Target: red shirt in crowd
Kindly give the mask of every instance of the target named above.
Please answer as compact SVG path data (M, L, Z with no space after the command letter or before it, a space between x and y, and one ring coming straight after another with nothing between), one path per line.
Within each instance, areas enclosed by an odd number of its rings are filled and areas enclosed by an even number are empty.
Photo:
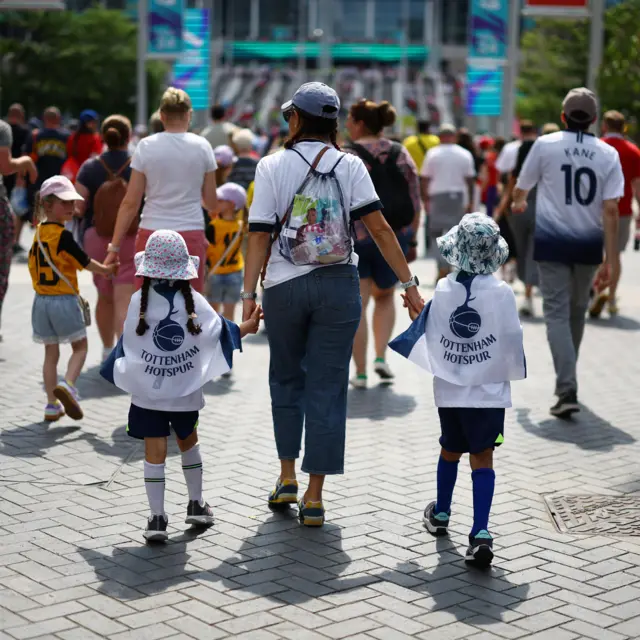
M103 145L100 135L97 133L84 133L80 134L75 132L68 138L67 145L67 157L74 157L80 167L86 160L95 155L99 155L102 153Z
M632 208L633 194L632 181L636 179L640 178L640 151L636 145L628 141L621 134L609 134L602 137L602 140L617 150L619 155L625 181L623 197L619 200L619 212L621 217L632 215Z

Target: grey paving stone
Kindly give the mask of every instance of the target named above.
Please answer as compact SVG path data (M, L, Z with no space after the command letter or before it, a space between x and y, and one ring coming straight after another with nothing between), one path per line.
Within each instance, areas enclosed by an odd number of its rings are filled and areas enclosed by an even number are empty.
M422 640L456 640L469 637L477 633L478 629L462 622L454 622L454 623L424 632L416 636Z
M381 626L376 621L363 617L359 617L346 620L323 627L317 629L318 632L335 640L340 640L343 638L350 638L358 634L363 633Z
M90 349L88 367L80 381L86 418L80 431L69 431L70 421L41 426L41 349L23 331L33 295L25 265L14 264L3 320L0 377L0 481L13 480L0 494L0 606L26 622L10 629L60 640L106 637L124 640L243 637L248 639L349 637L355 640L403 640L407 637L492 639L522 637L566 639L635 637L640 626L640 542L597 536L572 536L555 531L544 509L541 495L560 492L617 495L640 488L632 471L640 453L639 399L619 385L619 373L640 360L640 343L607 319L587 326L580 362L581 394L587 405L569 428L547 418L545 398L551 401L551 364L543 323L527 323L525 337L531 377L513 386L514 409L507 412L508 441L496 456L497 483L491 526L497 535L495 567L486 574L468 570L461 559L472 517L471 474L459 473L451 531L447 540L434 540L422 527L421 510L436 490L438 419L427 380L393 354L389 358L398 378L395 389L374 389L350 396L346 474L326 481L327 525L322 531L300 529L295 518L269 513L264 501L278 472L268 408L268 349L263 337L248 339L244 355L238 356L232 384L210 383L204 393L216 397L202 412L201 447L206 460L205 492L218 517L213 528L198 538L182 531L185 495L177 448L171 443L166 500L171 539L163 548L144 547L139 531L147 509L142 474L142 448L123 433L129 399L97 380L98 349ZM640 254L627 251L621 293L626 321L640 322L640 287L632 276L640 267ZM68 483L114 477L109 487L75 486ZM411 266L430 278L433 264L420 261ZM80 274L82 291L94 297L90 276ZM90 328L90 344L99 344L95 327ZM397 330L409 323L399 314Z
M76 626L73 622L66 618L62 617L35 623L33 623L23 626L13 627L8 630L10 636L19 640L26 640L33 638L44 636L47 634L53 634L70 629Z

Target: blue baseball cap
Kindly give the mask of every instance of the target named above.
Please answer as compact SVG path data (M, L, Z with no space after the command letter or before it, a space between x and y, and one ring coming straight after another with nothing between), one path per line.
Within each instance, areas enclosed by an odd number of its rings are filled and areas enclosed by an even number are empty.
M298 88L292 99L282 105L281 109L283 112L295 107L313 116L331 119L337 119L339 114L340 106L340 101L336 91L324 83L316 82L312 82L304 84Z
M82 111L79 118L80 122L83 123L91 121L98 121L99 117L98 113L94 110L90 109L85 109L87 110Z

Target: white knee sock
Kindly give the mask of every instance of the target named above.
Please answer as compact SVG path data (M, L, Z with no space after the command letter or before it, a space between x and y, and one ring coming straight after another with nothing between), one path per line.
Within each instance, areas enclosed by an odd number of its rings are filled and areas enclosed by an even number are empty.
M151 464L145 460L144 465L144 475L146 491L150 508L151 515L165 515L164 506L165 480L165 464Z
M182 461L182 467L189 494L189 500L195 500L202 504L203 502L203 476L202 459L199 447L199 444L195 444L190 450L181 453Z

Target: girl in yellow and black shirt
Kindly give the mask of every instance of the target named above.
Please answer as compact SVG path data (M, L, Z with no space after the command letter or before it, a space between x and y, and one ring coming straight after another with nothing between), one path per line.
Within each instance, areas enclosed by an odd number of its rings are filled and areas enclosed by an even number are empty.
M45 409L45 421L54 422L66 413L73 419L78 420L83 417L75 384L84 364L87 353L86 329L83 314L78 301L77 271L84 269L103 275L110 275L116 272L117 264L107 267L89 258L74 240L71 232L64 228L64 223L72 219L75 201L83 199L75 190L72 184L66 177L57 175L45 181L37 198L37 211L39 219L43 220L37 227L35 239L29 254L29 269L36 294L32 310L32 324L34 341L45 344L45 358L43 372L47 401ZM65 378L58 384L57 365L59 358L59 343L71 342L72 350Z
M240 300L243 282L244 259L242 249L245 224L242 216L247 200L247 193L243 187L235 183L226 183L217 189L218 208L213 214L206 231L207 238L210 243L207 254L207 260L209 268L208 299L213 308L219 313L222 305L222 315L230 321L234 321L235 306Z

